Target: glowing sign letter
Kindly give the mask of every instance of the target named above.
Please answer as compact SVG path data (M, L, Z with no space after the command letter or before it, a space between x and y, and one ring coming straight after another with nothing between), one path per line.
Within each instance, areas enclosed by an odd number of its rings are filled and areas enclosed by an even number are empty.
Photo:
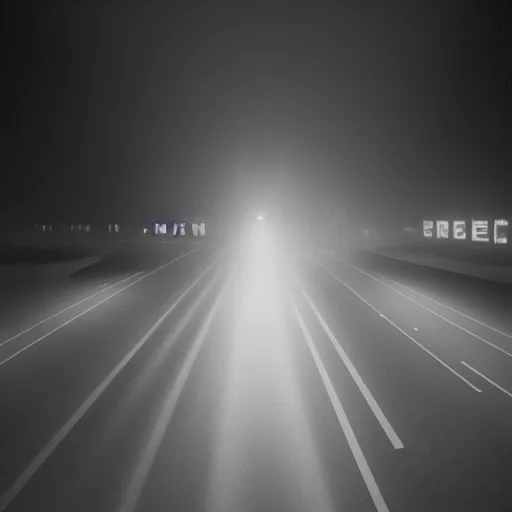
M423 233L425 238L431 238L433 237L433 233L434 221L424 220L423 223ZM365 234L368 238L369 236L369 231L365 230ZM368 236L366 232L368 231Z
M447 221L436 221L437 223L437 238L441 238L446 239L449 237L449 222Z
M161 223L155 223L155 235L166 235L167 231L167 226L165 223L159 224Z
M467 239L466 238L466 222L464 221L454 221L453 224L453 235L454 239L463 240Z
M508 239L507 235L509 222L505 219L496 219L494 222L494 240L495 244L508 244Z
M472 240L482 242L489 242L489 237L488 220L473 220L472 227Z

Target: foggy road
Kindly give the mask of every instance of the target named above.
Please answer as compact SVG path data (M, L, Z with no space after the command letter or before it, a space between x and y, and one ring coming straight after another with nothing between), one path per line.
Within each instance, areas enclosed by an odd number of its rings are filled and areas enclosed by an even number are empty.
M204 247L169 247L163 259L131 273L74 282L64 289L52 289L54 300L41 309L35 297L20 310L21 301L2 317L0 348L0 511L110 512L155 511L345 511L349 512L504 511L512 508L512 333L512 321L506 308L508 288L363 254L348 261L319 251L311 255L269 249L241 252Z

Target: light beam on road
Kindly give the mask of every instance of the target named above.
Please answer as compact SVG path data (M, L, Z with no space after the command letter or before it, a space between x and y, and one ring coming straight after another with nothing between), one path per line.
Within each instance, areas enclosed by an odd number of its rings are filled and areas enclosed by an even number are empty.
M330 512L334 510L323 476L318 454L305 412L299 379L292 355L293 344L288 327L290 310L286 295L284 257L274 230L268 222L253 221L246 230L243 250L233 292L233 319L230 325L230 355L225 379L223 400L219 403L221 420L218 445L213 458L207 511L253 509L278 510L319 510Z
M270 307L275 307L280 288L283 273L279 262L280 256L276 241L271 230L267 224L258 224L249 229L246 245L241 264L241 283L243 291L243 304L247 309L241 307L241 311L262 314Z

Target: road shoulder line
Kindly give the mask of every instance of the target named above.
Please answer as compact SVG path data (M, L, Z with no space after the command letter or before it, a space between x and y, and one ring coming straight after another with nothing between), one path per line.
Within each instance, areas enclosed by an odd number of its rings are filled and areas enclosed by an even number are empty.
M348 285L342 281L342 280L323 265L315 261L318 265L322 268L336 280L350 291L386 321L433 358L444 367L461 380L476 392L482 392L482 390L477 387L442 360L422 344L398 326L395 323L385 316Z
M159 267L148 273L144 274L140 277L126 286L98 302L65 322L27 345L10 356L0 361L0 366L1 366L12 360L19 355L57 331L61 329L75 320L101 305L102 304L121 293L132 286L136 284L140 281L152 275L175 262L197 251L198 249L185 254Z
M94 390L68 420L41 450L18 477L11 486L4 494L0 496L0 512L4 512L29 481L52 454L80 420L88 411L111 383L140 350L168 317L176 308L206 273L210 270L213 265L211 265L205 269L152 326L149 330L124 357Z
M512 353L511 353L480 336L450 320L442 315L434 311L401 292L387 283L367 272L343 260L339 260L343 263L385 286L406 299L432 314L438 317L457 328L508 356L512 357Z

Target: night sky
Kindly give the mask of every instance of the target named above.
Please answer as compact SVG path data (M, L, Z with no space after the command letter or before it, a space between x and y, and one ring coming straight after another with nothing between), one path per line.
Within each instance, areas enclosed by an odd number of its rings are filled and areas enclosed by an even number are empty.
M307 216L321 203L334 203L369 218L409 218L445 208L468 209L509 208L512 154L512 16L489 2L364 2L256 2L44 1L31 3L3 1L2 45L1 188L0 208L3 218L60 222L143 222L158 217L213 218L227 214L238 215L249 207L284 210Z

